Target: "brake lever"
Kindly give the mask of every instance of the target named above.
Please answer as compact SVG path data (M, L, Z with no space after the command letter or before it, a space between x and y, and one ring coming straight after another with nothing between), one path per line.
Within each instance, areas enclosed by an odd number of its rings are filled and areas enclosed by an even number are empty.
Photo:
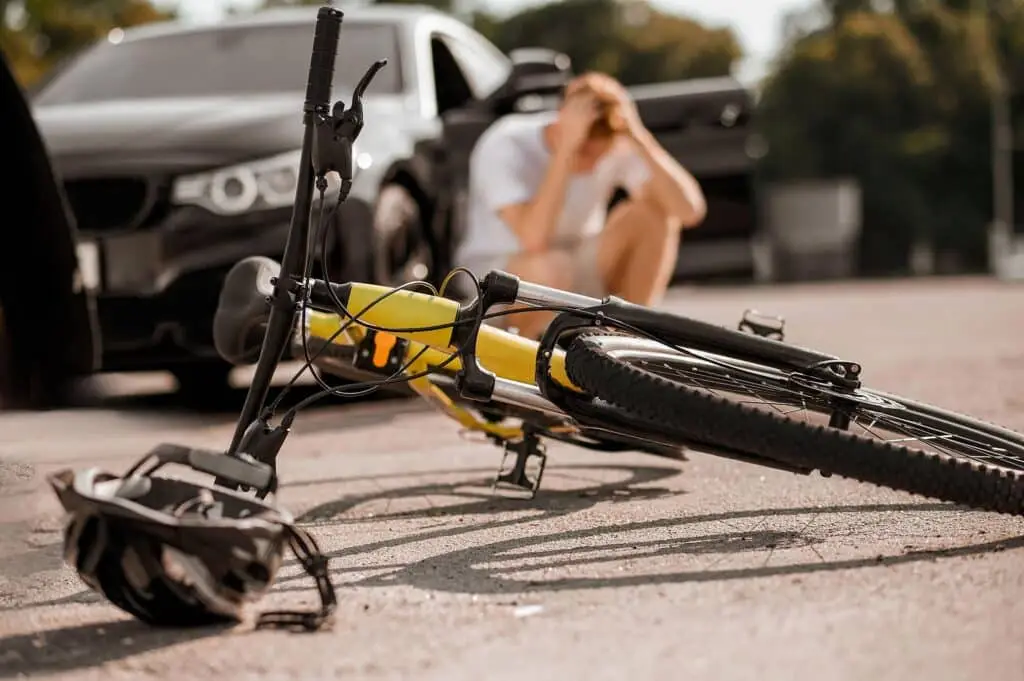
M333 171L339 174L341 181L341 200L345 199L352 184L353 172L352 152L353 145L364 127L363 97L374 76L388 63L385 58L372 64L360 80L353 91L352 104L346 109L343 101L339 100L334 105L330 114L317 121L312 158L318 187L326 188L326 174Z
M386 58L373 63L364 74L353 90L353 99L350 107L345 109L343 101L336 102L332 111L332 116L335 120L335 130L337 135L353 142L357 139L362 130L364 123L363 96L374 78L387 63Z

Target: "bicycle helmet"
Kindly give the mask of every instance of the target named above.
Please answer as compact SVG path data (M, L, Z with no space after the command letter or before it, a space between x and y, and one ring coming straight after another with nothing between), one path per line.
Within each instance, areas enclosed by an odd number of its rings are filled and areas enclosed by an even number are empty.
M153 476L154 471L169 463L181 464L199 472L236 480L239 484L259 488L273 478L268 466L218 453L162 444L140 460L122 478L95 468L76 472L69 468L52 474L47 479L68 514L64 537L64 559L90 588L106 597L111 603L150 625L182 627L201 626L242 620L244 606L265 595L283 561L285 545L289 545L307 573L315 579L322 603L319 612L266 611L257 618L256 626L297 626L308 630L319 629L331 618L337 601L327 570L327 562L313 538L296 526L290 513L244 494L174 478Z

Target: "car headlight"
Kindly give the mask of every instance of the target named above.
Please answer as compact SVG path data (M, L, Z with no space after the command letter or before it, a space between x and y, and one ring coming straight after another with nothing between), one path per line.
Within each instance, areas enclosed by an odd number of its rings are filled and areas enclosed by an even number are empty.
M174 183L172 191L172 202L181 205L198 205L220 215L237 215L243 213L291 206L294 202L297 189L301 151L294 151L258 161L241 164L212 171L178 178ZM353 149L353 169L355 175L369 164L358 162L364 155ZM328 194L336 192L340 183L337 173L329 173L328 178Z

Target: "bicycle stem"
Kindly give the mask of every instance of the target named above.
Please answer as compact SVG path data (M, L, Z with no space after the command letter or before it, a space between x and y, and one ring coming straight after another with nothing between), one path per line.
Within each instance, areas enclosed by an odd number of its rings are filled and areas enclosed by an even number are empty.
M343 14L339 9L322 6L318 11L304 107L304 129L296 194L279 276L275 282L270 300L271 308L259 358L227 454L232 457L238 454L247 431L260 419L274 373L282 357L294 325L296 313L296 292L301 289L308 258L310 219L314 186L313 154L318 120L329 115L334 66Z
M298 307L306 302L308 295L306 278L309 259L310 225L315 186L325 190L327 173L336 172L340 177L339 204L345 200L352 185L353 173L352 152L354 143L364 125L362 97L374 77L387 64L386 60L378 60L370 66L354 90L352 102L347 110L340 101L330 108L333 73L343 12L330 7L322 7L318 13L304 109L304 130L295 201L280 270L269 299L271 307L258 361L227 454L237 456L244 447L251 448L259 460L275 458L287 433L287 425L271 429L262 413L274 373L288 345L295 326Z

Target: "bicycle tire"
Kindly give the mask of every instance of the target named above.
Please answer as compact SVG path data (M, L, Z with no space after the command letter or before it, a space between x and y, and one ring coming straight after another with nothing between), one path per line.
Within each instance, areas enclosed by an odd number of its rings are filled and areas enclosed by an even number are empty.
M710 454L717 447L804 468L982 510L1024 516L1024 465L1010 467L957 458L943 453L929 453L889 442L876 441L840 428L807 423L697 390L629 362L629 350L614 354L607 349L623 343L621 336L590 334L576 338L567 353L566 368L571 380L596 398L615 405L637 422L637 426L673 439L706 445ZM958 414L881 392L865 391L865 395L887 397L915 416L938 418L965 433L984 434L990 441L1011 446L1024 457L1024 436L1004 428ZM751 363L738 360L729 370L739 372L755 370ZM662 351L683 358L685 354L663 347ZM643 345L642 339L631 339L635 344ZM764 367L769 378L774 370Z

